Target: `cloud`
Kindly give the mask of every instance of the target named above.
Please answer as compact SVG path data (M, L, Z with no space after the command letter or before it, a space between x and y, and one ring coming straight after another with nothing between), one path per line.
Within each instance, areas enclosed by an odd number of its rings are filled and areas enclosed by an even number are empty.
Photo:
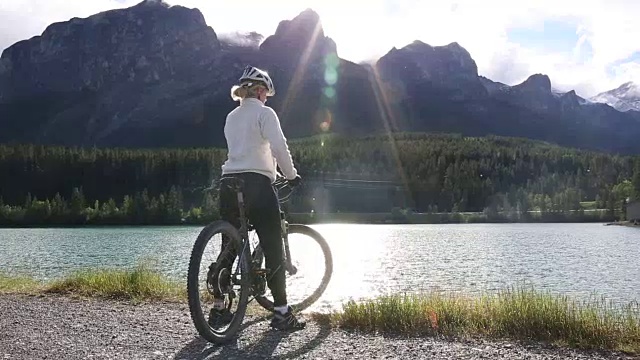
M443 45L456 41L467 49L477 63L480 74L511 85L521 82L534 73L544 73L550 76L554 87L565 90L575 89L580 95L588 97L618 86L627 81L640 81L640 56L633 55L640 52L640 24L635 20L640 11L640 2L633 0L520 0L444 0L437 2L418 0L370 0L364 5L361 1L285 0L266 2L259 0L245 0L241 3L225 1L193 0L169 0L168 3L200 8L210 26L222 36L255 31L266 36L274 33L279 21L291 18L306 8L312 8L320 14L326 35L332 37L337 43L340 56L356 62L382 56L394 46L401 47L417 39L433 45ZM105 10L130 6L138 2L130 0L13 0L0 3L0 23L4 24L0 39L0 48L4 48L17 41L39 34L52 22L64 21L74 17L84 17ZM518 30L550 32L545 23L557 24L557 29L575 29L575 34L564 39L574 39L575 44L560 48L556 46L545 46L544 38L528 43L526 38L514 39L509 32Z
M256 32L244 33L236 32L231 33L227 33L219 34L218 38L236 46L249 47L258 48L260 44L264 39L263 35Z
M598 92L610 89L630 80L640 81L637 70L640 63L640 56L634 59L629 57L640 50L640 43L634 40L640 37L640 25L636 20L636 14L640 13L640 2L629 0L617 0L613 1L595 0L587 2L572 0L548 0L526 1L488 0L484 1L468 0L455 1L455 6L448 6L453 2L443 2L438 5L417 0L409 6L407 2L402 2L411 10L403 12L405 16L390 24L388 28L402 31L433 45L442 45L456 40L469 51L478 65L480 74L511 85L522 81L534 73L544 73L550 75L554 87L564 90L574 89L583 96L593 96ZM544 25L549 23L566 24L565 29L575 28L575 44L563 50L551 46L547 50L534 43L514 42L509 38L509 32L518 29L543 30ZM555 40L551 32L549 42Z
M491 67L481 68L479 72L490 79L507 84L513 84L518 83L532 74L530 67L526 59L521 56L523 53L522 49L516 45L510 44L491 54L492 58L488 62Z

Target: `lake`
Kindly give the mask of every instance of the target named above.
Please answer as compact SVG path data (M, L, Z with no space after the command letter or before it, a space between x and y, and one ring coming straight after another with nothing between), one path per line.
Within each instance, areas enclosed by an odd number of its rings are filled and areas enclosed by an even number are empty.
M452 291L473 294L490 292L524 284L555 293L567 294L585 300L596 295L621 304L640 300L640 233L639 229L590 223L586 224L487 224L397 225L323 224L312 226L326 238L332 250L334 261L334 273L330 284L322 298L312 309L336 308L349 299L369 298L382 294L436 290ZM202 227L106 227L101 228L43 229L0 229L0 273L29 275L44 280L60 277L78 269L110 267L130 267L145 259L154 259L161 272L174 279L185 280L191 246Z

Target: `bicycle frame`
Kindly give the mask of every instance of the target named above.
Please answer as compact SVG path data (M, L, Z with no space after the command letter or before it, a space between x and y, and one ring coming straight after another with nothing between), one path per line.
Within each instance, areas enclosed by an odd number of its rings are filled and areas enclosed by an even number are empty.
M288 223L286 219L286 213L280 208L281 237L283 242L284 258L284 262L285 270L291 275L295 275L297 272L297 268L292 264L288 238ZM249 226L246 214L243 190L239 188L236 190L239 213L240 221L240 226L239 231L242 239L243 247L251 246L249 236ZM260 270L254 268L255 265L253 261L249 261L253 270L250 272L252 281L255 274L253 273ZM254 250L263 252L263 251L259 243ZM239 254L241 257L244 252L240 250ZM278 198L279 203L282 202Z

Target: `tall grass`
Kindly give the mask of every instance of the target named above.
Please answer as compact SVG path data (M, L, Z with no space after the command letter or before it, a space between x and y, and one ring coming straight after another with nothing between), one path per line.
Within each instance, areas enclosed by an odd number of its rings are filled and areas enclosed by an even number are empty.
M179 301L186 298L186 291L183 285L169 280L164 276L156 271L149 264L141 264L133 269L114 269L81 271L61 280L54 281L46 287L46 292L51 293L73 294L83 296L91 296L116 299L127 299L136 301L149 300Z
M30 293L35 292L41 290L44 286L43 284L29 277L21 276L11 276L4 274L0 274L0 294L5 293Z
M407 335L423 335L476 336L544 341L581 348L595 348L621 350L636 353L640 352L640 306L636 303L623 307L614 306L604 300L577 303L566 296L553 295L522 287L503 291L496 294L470 298L452 294L446 295L436 293L386 296L357 303L352 301L344 305L343 311L329 315L327 320L338 326L346 329Z

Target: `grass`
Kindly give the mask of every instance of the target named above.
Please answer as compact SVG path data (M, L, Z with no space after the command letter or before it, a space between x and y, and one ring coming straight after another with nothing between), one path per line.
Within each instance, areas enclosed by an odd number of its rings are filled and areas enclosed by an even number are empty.
M131 300L136 301L148 300L181 301L186 299L186 290L183 285L168 279L154 270L148 265L142 264L131 270L95 270L78 272L64 279L55 281L46 286L45 292L51 293L68 294L106 298Z
M148 263L142 263L132 269L107 269L78 271L64 278L44 283L25 276L12 276L0 273L0 294L49 294L72 295L119 300L130 300L136 302L145 300L172 301L186 301L186 290L184 285L169 279L155 270Z
M328 321L334 325L345 329L413 336L435 335L456 336L473 336L541 341L579 348L618 350L633 353L640 353L640 305L632 304L625 307L616 307L603 300L578 303L565 296L553 295L526 288L504 290L496 294L470 298L457 295L445 295L436 293L386 296L357 303L353 301L345 304L342 311L327 315L315 315L319 320Z
M566 296L544 293L531 288L520 287L506 290L494 294L470 297L455 294L429 293L405 295L383 296L375 299L346 303L341 311L328 314L312 314L315 319L343 329L408 336L464 336L505 339L543 341L571 347L623 351L636 354L640 353L640 305L636 303L623 307L613 305L602 299L585 302L577 302ZM186 301L185 285L169 280L147 265L140 265L133 269L123 270L95 270L78 272L66 278L46 283L41 283L29 278L0 275L0 293L48 293L138 301Z
M11 276L3 274L0 274L0 294L27 293L31 293L41 291L43 288L43 284L29 277L21 276Z

